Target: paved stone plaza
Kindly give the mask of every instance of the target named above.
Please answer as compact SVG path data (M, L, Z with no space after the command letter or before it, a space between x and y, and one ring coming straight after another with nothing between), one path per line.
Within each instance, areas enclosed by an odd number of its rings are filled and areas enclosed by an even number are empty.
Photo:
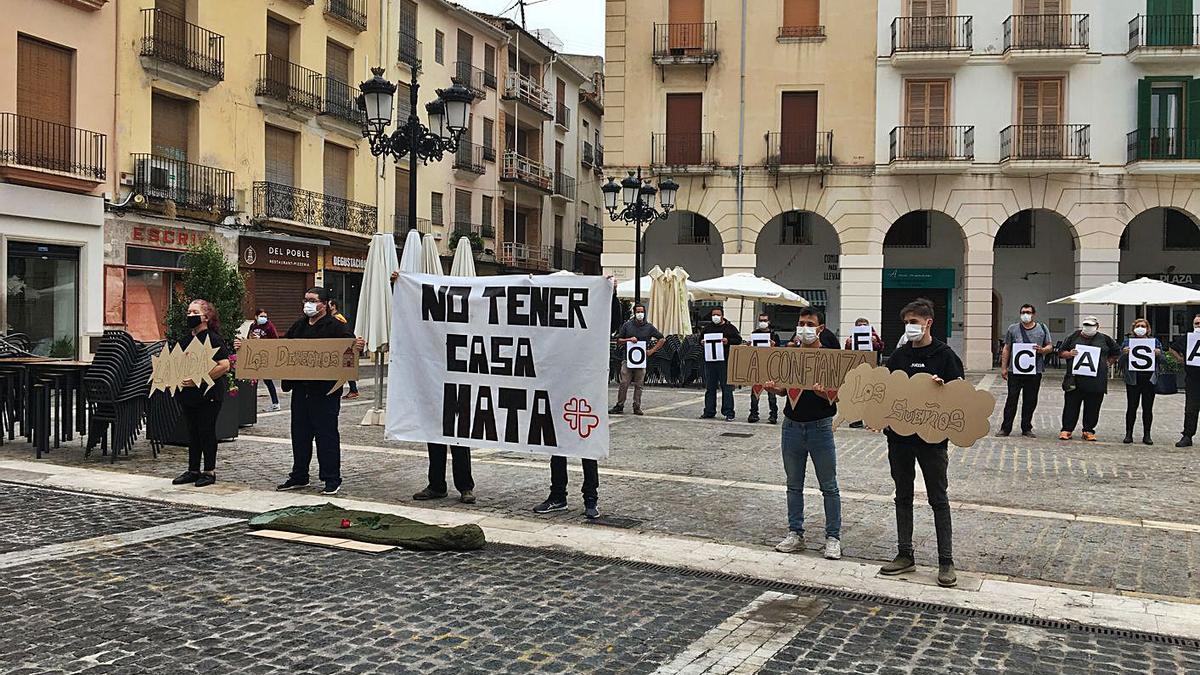
M204 531L188 532L188 523L214 514L195 511L195 504L249 512L236 495L270 491L290 469L289 413L260 414L259 423L220 449L216 487L176 489L163 480L183 470L186 452L169 446L156 461L144 445L112 465L97 453L86 459L75 440L35 464L30 446L12 441L0 447L0 463L22 467L0 478L37 483L42 472L68 471L90 495L5 484L0 487L0 567L6 568L4 635L5 672L444 672L735 672L1200 672L1199 643L1070 629L1074 622L1106 626L1101 603L1158 603L1190 626L1200 625L1200 451L1175 449L1184 396L1158 397L1154 446L1123 445L1124 390L1116 386L1106 401L1097 443L1056 441L1061 398L1057 375L1049 375L1036 421L1039 439L985 437L973 448L951 450L950 484L960 590L931 589L927 566L911 577L912 599L939 592L932 604L893 602L879 596L873 572L894 554L892 491L882 435L845 428L837 433L845 560L834 564L817 556L823 523L814 475L809 474L807 554L783 556L770 548L786 531L778 426L761 423L699 421L701 390L648 388L642 417L613 417L611 458L601 463L601 524L583 528L577 463L572 465L571 511L543 518L530 511L548 493L549 469L543 457L483 450L475 451L476 505L410 500L426 484L423 446L385 441L380 428L358 426L374 388L364 382L364 399L343 406L343 489L340 498L423 509L432 518L482 518L511 532L549 526L645 541L692 541L691 550L720 549L751 561L789 559L814 574L846 572L870 597L819 593L777 568L735 567L741 575L800 585L787 587L677 569L669 553L649 569L615 548L495 546L474 554L389 554L373 557L252 539L221 518L206 520ZM942 606L983 607L969 598L982 587L1039 589L1097 598L1090 614L1064 610L1062 626L1015 621L1013 615L952 612ZM931 515L918 503L915 541L919 565L936 563ZM1192 635L1161 616L1157 621L1120 624L1164 635ZM132 480L151 486L144 496L177 505L132 502L102 495L131 493ZM995 375L974 375L973 381L988 383L1003 403L1003 382ZM131 531L129 539L91 551L70 542L112 541ZM680 550L677 566L697 569L692 551ZM745 420L749 396L737 394L738 420Z

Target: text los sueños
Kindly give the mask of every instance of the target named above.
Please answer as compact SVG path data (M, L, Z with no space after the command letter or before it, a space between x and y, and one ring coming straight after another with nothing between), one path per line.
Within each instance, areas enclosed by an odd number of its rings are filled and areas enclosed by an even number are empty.
M555 403L546 389L522 386L519 380L509 386L494 386L451 382L454 372L508 378L538 378L532 338L501 335L473 335L451 332L446 335L445 353L447 378L443 386L442 435L467 440L496 442L501 440L500 427L506 443L557 447ZM589 301L589 289L564 287L490 286L480 289L467 286L440 286L422 283L421 320L470 326L473 311L485 311L488 325L584 330L588 328L584 313Z

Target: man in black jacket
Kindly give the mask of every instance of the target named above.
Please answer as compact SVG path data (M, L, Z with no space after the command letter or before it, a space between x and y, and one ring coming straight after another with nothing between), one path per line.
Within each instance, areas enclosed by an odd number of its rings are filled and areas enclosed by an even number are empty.
M716 393L719 386L721 390L721 411L726 421L732 421L735 417L733 389L727 382L728 359L730 347L741 344L742 339L737 329L731 324L724 320L722 308L714 308L711 313L711 323L702 329L702 340L705 335L714 334L722 335L721 341L724 346L724 359L716 361L705 361L704 377L706 389L703 414L700 419L713 419L716 415Z
M919 463L926 485L928 501L933 510L939 557L938 583L942 586L954 586L957 582L952 555L952 538L951 515L947 493L948 443L944 440L939 443L927 443L917 435L901 436L887 428L888 454L892 478L895 484L895 507L897 523L898 554L892 562L882 566L880 572L885 575L898 575L915 569L914 554L912 542L915 463ZM965 377L960 358L944 343L933 338L931 332L934 316L933 306L928 300L918 299L905 307L901 313L908 342L893 352L886 364L889 371L901 370L911 376L921 372L931 375L940 384Z
M1193 437L1197 430L1197 422L1200 415L1200 366L1187 365L1188 347L1187 334L1175 338L1171 348L1175 357L1185 364L1185 408L1183 429L1181 439L1175 444L1179 448L1191 447L1193 443ZM1200 333L1200 314L1193 316L1193 332Z

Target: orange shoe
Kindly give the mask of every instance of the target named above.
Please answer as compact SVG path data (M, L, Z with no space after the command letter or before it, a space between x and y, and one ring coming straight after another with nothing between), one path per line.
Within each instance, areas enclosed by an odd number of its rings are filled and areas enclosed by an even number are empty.
M1072 436L1072 433L1067 431L1063 431L1058 435L1059 440L1071 440Z
M1083 440L1088 441L1096 441L1097 438L1095 433L1089 432L1083 432L1082 435Z

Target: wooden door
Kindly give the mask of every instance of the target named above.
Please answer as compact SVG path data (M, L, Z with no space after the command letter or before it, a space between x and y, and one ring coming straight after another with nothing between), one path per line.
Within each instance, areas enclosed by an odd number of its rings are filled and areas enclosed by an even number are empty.
M464 31L458 29L457 38L457 61L469 65L473 65L473 35Z
M160 57L166 60L177 63L186 63L187 54L186 5L186 0L155 0L154 6L157 11L154 16L154 51Z
M188 152L188 135L191 106L190 102L154 93L152 98L151 141L151 154L174 160L186 161Z
M687 94L667 94L667 101L665 157L668 165L695 165L700 163L702 154L702 131L703 95L698 93Z
M1065 25L1065 19L1062 15L1064 9L1062 0L1021 0L1020 15L1014 18L1019 32L1016 37L1023 47L1056 48L1064 44L1064 36L1069 34L1069 28Z
M1018 82L1019 100L1019 115L1020 133L1018 137L1020 156L1026 158L1050 158L1063 156L1064 137L1062 125L1063 113L1063 80L1059 78L1022 78Z
M352 115L356 109L354 105L350 83L351 63L352 59L351 50L335 42L327 41L326 60L325 98L328 109L345 116Z
M816 92L784 92L782 96L781 112L780 159L783 165L811 165L816 163L818 96Z
M820 25L820 0L784 0L783 17L783 35L800 37L810 34L811 29Z
M295 185L295 133L277 127L267 126L265 134L265 175L268 182L289 186Z
M669 34L668 39L669 49L674 53L685 54L690 51L700 50L703 46L704 30L704 0L670 0L668 10Z
M266 50L267 59L265 75L269 92L272 96L286 100L290 89L289 74L290 36L291 30L289 25L283 22L272 18L267 18Z
M484 51L484 85L492 89L496 89L496 50L494 46L490 44L485 44Z
M16 112L19 117L15 131L18 162L57 170L70 171L74 136L72 132L73 51L34 39L19 35L17 59L17 97Z
M348 194L348 188L350 153L349 149L342 146L326 142L324 146L323 163L323 186L325 195L342 199L346 199Z
M910 27L910 47L920 49L936 49L951 47L952 33L952 25L949 17L951 9L949 0L909 0Z
M454 214L455 212L454 232L457 234L467 234L473 229L472 216L472 193L464 190L456 190L455 195Z
M936 158L945 157L950 144L950 130L947 126L950 82L946 80L911 80L906 82L905 117L906 127L901 135L904 156L908 158Z

